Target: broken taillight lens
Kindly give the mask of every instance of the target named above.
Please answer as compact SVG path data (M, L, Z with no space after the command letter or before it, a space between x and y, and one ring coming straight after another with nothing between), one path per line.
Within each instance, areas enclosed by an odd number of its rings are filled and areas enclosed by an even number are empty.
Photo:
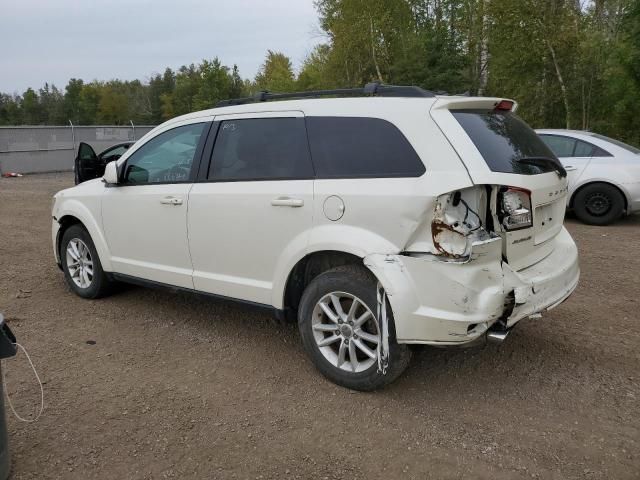
M512 187L503 187L500 193L499 201L501 213L500 218L501 224L506 230L511 231L531 227L533 224L531 202L531 196L528 190Z

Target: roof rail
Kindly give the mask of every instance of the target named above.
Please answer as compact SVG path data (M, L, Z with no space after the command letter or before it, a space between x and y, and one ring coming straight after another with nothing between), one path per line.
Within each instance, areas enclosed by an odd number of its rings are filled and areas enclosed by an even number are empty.
M279 100L305 98L315 98L329 96L337 97L344 96L370 96L393 97L434 97L435 93L416 86L405 86L387 85L376 82L366 84L363 88L351 88L324 90L284 93L273 93L266 91L259 92L253 96L219 101L215 107L238 105L275 100Z

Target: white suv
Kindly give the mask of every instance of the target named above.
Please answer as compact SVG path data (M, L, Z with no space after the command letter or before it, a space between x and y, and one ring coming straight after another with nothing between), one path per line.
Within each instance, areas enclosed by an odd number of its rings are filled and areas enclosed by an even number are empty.
M502 340L517 321L558 305L576 289L579 273L576 245L563 226L567 191L566 171L537 135L513 113L515 102L498 98L438 96L418 88L369 85L362 89L282 95L261 94L258 98L226 102L227 106L185 115L162 124L139 140L116 162L108 163L102 179L90 180L54 195L52 239L56 258L72 291L85 298L103 297L115 281L172 287L247 302L272 309L280 318L296 317L304 346L318 369L332 381L352 389L373 390L396 379L409 363L409 344L462 345L491 337ZM301 98L327 94L333 98Z

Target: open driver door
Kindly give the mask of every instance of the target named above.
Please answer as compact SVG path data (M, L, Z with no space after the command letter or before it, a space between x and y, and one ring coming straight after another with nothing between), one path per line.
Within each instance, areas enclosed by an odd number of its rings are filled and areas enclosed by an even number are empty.
M100 161L93 148L88 143L80 142L74 164L75 180L75 184L78 184L88 180L101 177L104 173L104 166Z

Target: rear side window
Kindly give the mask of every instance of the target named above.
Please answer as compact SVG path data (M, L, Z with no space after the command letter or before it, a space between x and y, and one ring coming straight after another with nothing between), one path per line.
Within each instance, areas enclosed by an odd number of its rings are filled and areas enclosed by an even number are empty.
M227 120L221 122L212 155L212 161L208 178L221 181L297 179L313 178L313 170L308 149L304 118L262 118L256 119Z
M392 123L381 119L362 117L317 117L313 116L306 119L310 147L317 178L362 178L385 177L419 177L425 172L424 164L402 133Z
M511 112L490 110L452 110L451 112L471 139L492 171L497 172L531 175L548 172L554 170L553 164L559 162L554 154L533 130L517 116ZM550 164L532 165L526 161L539 158L549 159Z
M578 157L602 157L613 156L603 149L597 146L582 140L576 140L576 146L575 151L573 156Z

